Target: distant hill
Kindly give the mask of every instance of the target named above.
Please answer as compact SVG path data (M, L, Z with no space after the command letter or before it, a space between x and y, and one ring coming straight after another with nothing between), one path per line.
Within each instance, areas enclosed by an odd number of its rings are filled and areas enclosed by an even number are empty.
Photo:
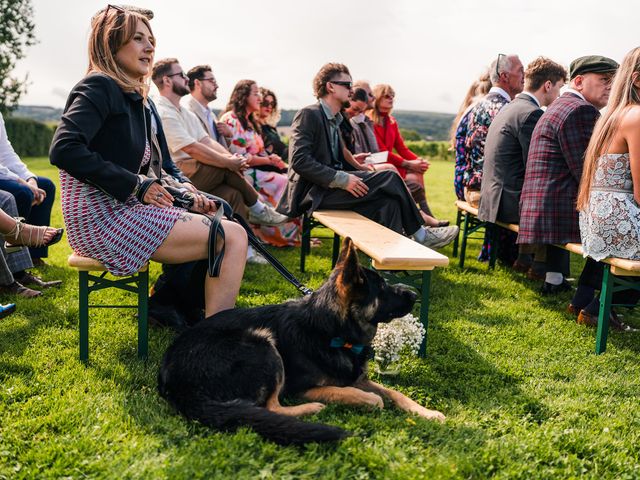
M421 137L426 140L447 140L450 127L455 115L445 113L414 111L398 110L393 112L401 128L418 132ZM62 115L62 109L53 107L25 105L19 106L17 110L12 113L12 116L29 118L47 123L52 122L57 123ZM289 127L297 110L283 110L281 118L278 127Z
M455 116L454 114L431 112L396 110L393 113L399 124L400 128L418 132L421 137L426 140L447 140L450 128ZM297 110L283 110L281 119L277 126L282 127L289 127Z
M57 108L46 106L39 106L25 105L23 106L19 106L10 116L33 119L45 123L57 123L59 122L63 112L63 108Z

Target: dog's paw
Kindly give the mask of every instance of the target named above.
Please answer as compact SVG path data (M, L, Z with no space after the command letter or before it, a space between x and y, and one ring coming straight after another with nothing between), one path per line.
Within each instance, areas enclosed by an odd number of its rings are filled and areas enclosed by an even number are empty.
M434 410L430 410L417 404L411 406L408 411L411 413L415 414L429 420L433 420L441 422L444 422L446 418L441 412Z
M363 403L368 406L372 407L376 407L384 410L384 403L382 398L378 395L374 393L370 392L362 392L363 397L362 398Z
M320 411L324 409L326 405L322 403L318 402L311 402L303 405L306 407L304 415L311 415L319 413Z

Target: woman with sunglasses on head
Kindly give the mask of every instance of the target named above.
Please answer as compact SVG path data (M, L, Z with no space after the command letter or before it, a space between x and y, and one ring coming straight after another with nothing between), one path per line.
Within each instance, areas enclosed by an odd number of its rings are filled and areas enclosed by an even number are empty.
M280 117L280 111L278 108L277 99L273 91L263 87L260 87L259 91L262 98L259 111L256 117L256 119L261 129L261 135L264 142L265 151L270 154L274 154L280 157L283 161L286 160L288 154L287 150L287 146L281 139L276 127ZM281 169L281 173L286 173L286 167Z
M424 174L429 167L429 163L416 155L405 145L396 120L391 114L394 102L395 92L391 86L386 84L380 84L373 87L374 105L368 114L374 124L374 130L380 151L388 151L388 163L394 166L409 188L415 201L419 205L422 216L427 226L436 227L448 226L449 222L437 220L433 215L427 203L424 184Z
M193 213L173 206L174 197L157 180L162 175L155 145L154 125L147 101L148 81L154 56L155 40L147 18L136 12L110 5L92 18L89 42L89 66L87 74L71 91L50 151L51 163L59 167L62 191L62 206L69 242L76 253L100 260L113 275L128 275L138 271L149 259L164 263L183 263L207 258L209 254L210 219L203 215L215 212L215 204L202 195L194 194ZM204 283L205 316L234 307L244 269L247 245L246 233L239 225L223 220L225 253L218 278L207 276Z
M258 86L254 80L241 80L235 85L224 113L219 120L225 123L233 130L229 148L231 152L246 156L250 168L244 171L245 179L257 190L262 201L277 206L287 186L288 181L286 173L287 165L278 154L267 150L262 135L262 128L259 118L263 100ZM255 227L254 231L262 240L274 246L300 246L300 220L294 220L275 227L265 226Z

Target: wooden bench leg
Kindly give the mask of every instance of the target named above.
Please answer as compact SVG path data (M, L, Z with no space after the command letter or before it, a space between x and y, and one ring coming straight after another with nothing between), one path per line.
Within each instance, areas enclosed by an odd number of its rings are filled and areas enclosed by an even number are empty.
M138 354L139 359L146 359L148 355L148 312L149 278L149 269L138 273Z
M88 275L88 271L79 271L79 354L80 360L86 363L88 360L88 345L89 325L88 316L89 304Z
M452 254L454 258L458 256L458 250L460 234L460 228L462 221L462 211L458 209L457 213L456 224L457 225L459 230L458 234L454 240L453 247L453 252Z
M467 240L469 225L469 213L464 213L464 219L462 233L462 240L460 252L459 265L461 269L464 268L465 257L466 253Z
M613 288L613 276L610 272L610 265L605 264L604 269L602 285L600 296L600 306L596 339L596 354L602 354L606 349L606 345L608 334Z
M332 263L332 269L334 268L337 262L340 250L340 236L336 233L334 233L333 242Z
M426 270L422 272L422 280L420 292L421 292L420 320L425 329L425 335L419 349L419 357L423 358L426 357L426 350L428 330L428 320L429 304L430 292L431 270Z

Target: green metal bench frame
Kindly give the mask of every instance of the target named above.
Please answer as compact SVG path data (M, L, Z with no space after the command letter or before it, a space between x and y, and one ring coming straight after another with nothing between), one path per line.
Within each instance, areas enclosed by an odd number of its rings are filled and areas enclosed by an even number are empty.
M115 279L106 278L107 272L102 272L99 276L85 270L79 270L79 354L80 360L87 363L89 355L89 308L136 308L138 312L138 357L145 360L148 355L148 306L149 268L145 269L132 275ZM137 294L137 305L89 304L89 296L93 292L108 288L115 288Z

